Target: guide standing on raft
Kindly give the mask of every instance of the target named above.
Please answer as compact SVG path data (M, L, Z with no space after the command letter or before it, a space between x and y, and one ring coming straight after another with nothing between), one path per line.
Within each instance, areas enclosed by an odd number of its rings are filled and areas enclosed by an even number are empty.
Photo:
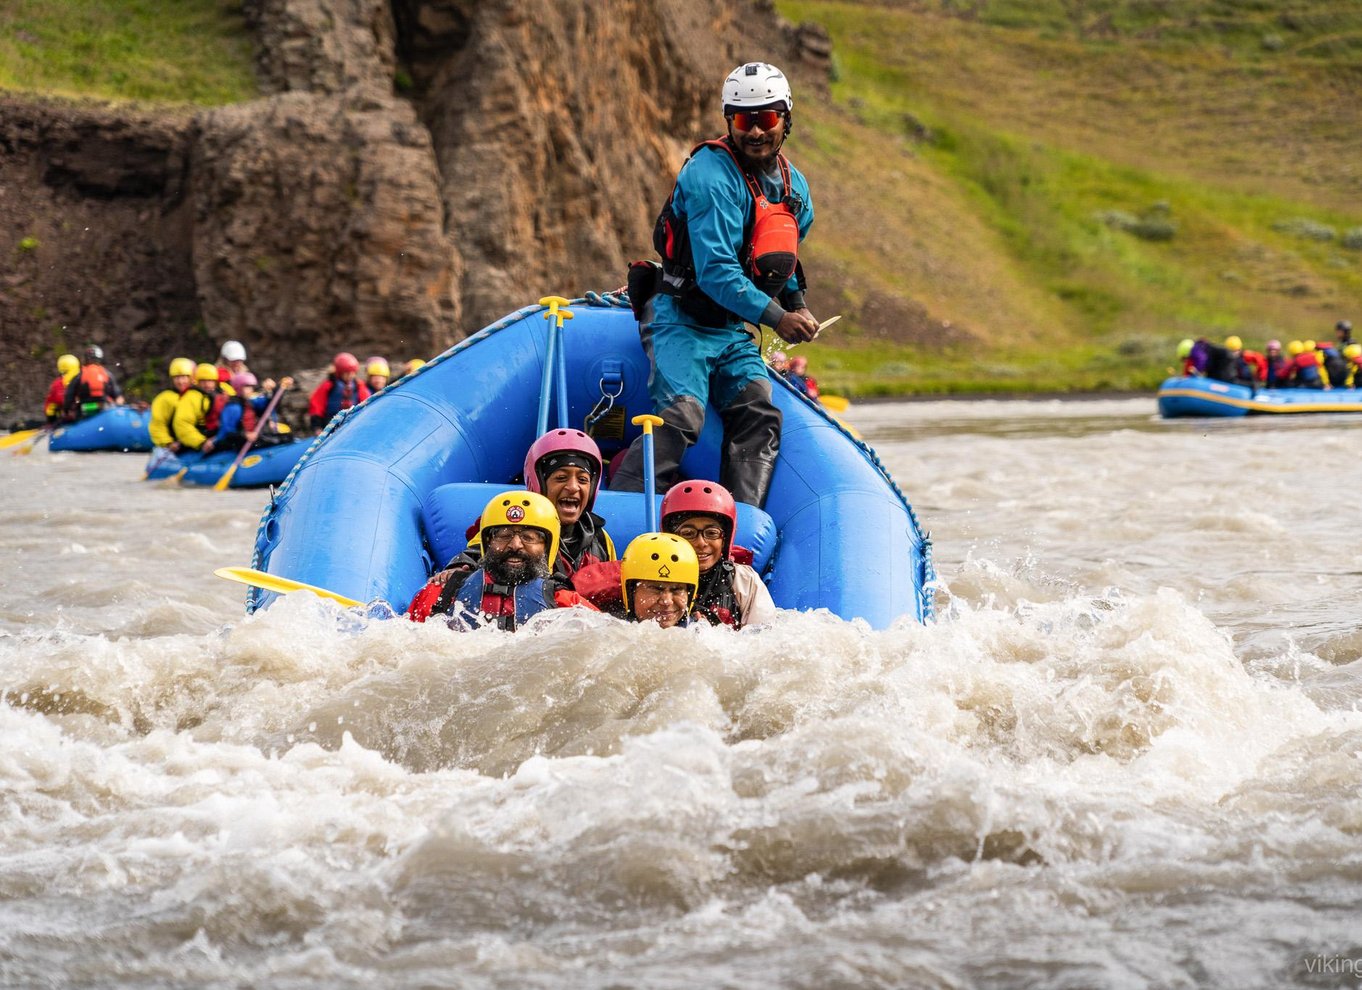
M653 235L663 263L641 262L631 266L629 291L651 367L649 388L655 411L665 423L655 431L657 488L665 490L678 480L682 455L700 436L707 401L712 401L724 423L719 482L739 500L761 507L765 502L780 445L781 415L772 402L768 371L749 325L768 325L790 344L810 341L819 325L804 303L804 279L797 260L798 245L813 223L814 212L807 180L780 152L792 124L792 93L782 71L762 61L738 66L724 81L722 96L727 136L699 144L683 166ZM613 490L644 491L642 438L632 444L611 482Z

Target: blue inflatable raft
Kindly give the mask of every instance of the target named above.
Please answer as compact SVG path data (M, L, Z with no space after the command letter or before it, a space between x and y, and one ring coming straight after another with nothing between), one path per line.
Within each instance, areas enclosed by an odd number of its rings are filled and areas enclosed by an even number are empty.
M1362 412L1362 390L1337 388L1329 390L1299 388L1254 390L1244 385L1232 384L1202 377L1179 377L1165 379L1157 393L1159 413L1165 418L1188 417L1236 417L1254 414L1284 414Z
M113 406L91 416L56 428L48 441L52 451L149 451L153 446L149 432L150 411L126 406Z
M402 610L426 579L465 544L465 531L492 493L517 485L526 451L538 434L538 403L549 345L545 307L531 305L489 326L329 423L272 499L259 526L252 567L364 601L382 598ZM882 629L904 616L923 622L932 615L933 573L930 545L906 499L870 448L851 437L818 406L773 375L775 400L784 415L783 441L765 511L745 506L739 520L738 542L757 550L757 564L779 608L820 609ZM590 304L577 301L563 330L568 425L580 429L589 417L606 459L638 435L632 416L652 410L647 392L648 366L631 311L595 296ZM597 506L619 548L646 527L642 494L603 492ZM711 408L701 437L681 465L688 478L718 478L720 419ZM250 611L268 603L274 594L253 587L247 600Z
M144 476L146 480L156 480L178 476L182 484L210 487L215 485L236 459L237 451L214 452L205 455L192 451L176 453L166 448L160 448L151 453ZM231 488L264 487L282 482L309 447L309 442L301 440L249 450L227 486Z

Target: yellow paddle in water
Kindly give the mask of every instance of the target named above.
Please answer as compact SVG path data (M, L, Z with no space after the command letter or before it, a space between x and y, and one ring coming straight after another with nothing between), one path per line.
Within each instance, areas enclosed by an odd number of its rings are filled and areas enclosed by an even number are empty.
M819 396L819 402L827 409L832 412L839 413L846 412L850 405L850 400L845 397L840 396L823 394Z
M15 432L0 438L0 449L15 447L21 444L36 442L38 435L46 432L46 427Z
M335 601L346 607L360 606L364 603L325 589L246 567L223 567L215 570L213 574L227 580L284 594L300 591L306 591L323 598Z

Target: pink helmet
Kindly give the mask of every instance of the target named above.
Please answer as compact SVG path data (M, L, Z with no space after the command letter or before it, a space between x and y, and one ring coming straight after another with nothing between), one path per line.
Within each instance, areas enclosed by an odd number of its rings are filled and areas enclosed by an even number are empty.
M239 389L244 386L254 387L258 385L257 377L252 372L241 372L231 376L229 384L235 389Z
M600 486L603 469L603 460L597 444L582 431L573 429L554 429L537 439L527 453L524 464L524 477L526 486L530 491L543 494L548 476L563 466L582 466L591 475L591 483L585 506L586 511L591 509Z
M736 506L732 494L724 487L711 481L685 481L677 484L668 490L662 502L660 517L662 527L669 531L672 524L682 518L697 515L711 516L719 520L725 531L723 554L728 557L736 536Z
M353 353L345 352L341 352L336 355L333 362L336 372L340 374L359 371L359 362Z
M1280 350L1282 346L1280 340L1273 339L1266 342L1266 349L1271 350L1275 349Z

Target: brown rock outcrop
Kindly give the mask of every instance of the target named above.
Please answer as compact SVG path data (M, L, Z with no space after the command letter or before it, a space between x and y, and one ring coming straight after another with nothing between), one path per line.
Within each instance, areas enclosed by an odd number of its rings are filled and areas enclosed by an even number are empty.
M339 94L355 86L382 82L390 88L396 65L396 43L392 14L387 0L243 0L242 11L256 38L256 67L266 92L306 92L320 94Z
M391 353L395 360L435 353L452 344L460 310L453 290L462 264L445 226L430 138L407 102L388 95L352 92L342 95L288 94L204 113L198 118L191 165L194 224L193 266L203 312L217 339L241 339L253 354L264 349L273 368L316 366L341 347L363 353Z

